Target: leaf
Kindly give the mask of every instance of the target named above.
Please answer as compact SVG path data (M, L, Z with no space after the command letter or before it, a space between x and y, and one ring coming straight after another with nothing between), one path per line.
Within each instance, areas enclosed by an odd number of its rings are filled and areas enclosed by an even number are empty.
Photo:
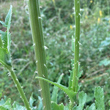
M4 48L8 50L7 47L8 46L7 39L7 33L0 30L1 38L2 44L2 48Z
M79 102L78 110L83 110L84 105L86 101L87 95L87 94L82 91L83 92L80 92L78 96Z
M43 110L43 105L42 100L40 96L38 96L39 101L38 110Z
M5 107L1 106L0 105L0 110L7 110Z
M36 101L33 96L33 94L32 92L30 99L29 98L29 102L31 109L32 110L38 110L36 106L35 107L33 106L35 101ZM40 110L41 110L41 109L40 108Z
M90 107L88 105L85 110L96 110L94 102Z
M5 23L7 27L8 31L10 28L11 21L12 11L12 5L11 5L8 13L5 19Z
M11 110L11 99L10 98L2 105L0 105L0 110Z
M99 86L95 88L95 93L94 94L95 98L95 102L96 108L98 110L105 110L104 101L104 95L103 88L102 88Z
M8 13L5 19L5 23L7 26L7 45L8 43L7 48L9 52L10 50L10 46L11 42L10 44L11 38L10 40L10 35L9 31L11 22L12 10L12 5L11 5Z
M0 23L4 24L2 25L6 27L7 27L7 31L5 32L4 32L0 30L1 38L3 48L5 48L9 51L7 52L10 52L10 43L11 45L10 40L10 35L9 31L11 22L12 10L12 6L10 6L10 9L5 19L5 23L2 21L0 21ZM5 25L6 25L7 26L5 26Z
M73 99L76 94L76 93L71 90L68 90L70 89L62 85L55 82L53 82L47 79L41 77L37 77L35 78L40 79L52 84L58 87L66 93L69 97L72 102L73 102Z
M54 86L52 94L52 98L51 99L52 101L57 103L57 99L58 93L57 95L58 91L58 87L56 86ZM61 75L60 76L57 82L59 85L62 79L63 75L63 74Z
M1 24L5 27L7 27L5 23L6 22L0 21Z
M13 103L13 108L9 110L27 110L25 107L20 105L16 102Z
M79 104L78 106L74 106L73 110L83 110L84 105L86 102L87 94L82 91L83 92L80 92L78 96Z
M102 51L104 48L108 48L110 44L110 37L105 37L107 38L103 41L101 43L98 49L100 50L98 51Z
M32 94L29 100L29 103L31 107L32 107L35 100L33 97L33 94Z
M8 65L6 66L11 66L11 60L10 55L11 54L7 53L7 50L3 48L0 48L0 63L4 65L4 66Z
M74 70L72 69L72 72L70 69L69 73L70 71L69 84L69 89L72 90L73 77ZM80 76L81 78L82 72L80 69L80 65L78 65L78 71L77 80L79 80ZM73 69L74 62L74 60L71 60L71 63L72 67ZM80 89L79 85L77 85L78 90L77 91Z
M5 23L7 27L7 31L5 32L4 32L0 30L0 35L1 33L0 40L0 63L4 65L5 67L9 67L10 66L11 68L11 62L10 47L10 40L11 42L10 37L10 33L9 32L11 20L12 10L12 6L10 6L10 9L5 19ZM4 24L2 21L0 23Z
M69 110L69 104L65 106L64 105L64 110Z
M103 66L102 65L106 66L110 65L110 60L109 59L105 59L99 62L99 66Z
M62 103L60 104L59 105L52 101L51 105L52 109L53 110L64 110L64 105Z

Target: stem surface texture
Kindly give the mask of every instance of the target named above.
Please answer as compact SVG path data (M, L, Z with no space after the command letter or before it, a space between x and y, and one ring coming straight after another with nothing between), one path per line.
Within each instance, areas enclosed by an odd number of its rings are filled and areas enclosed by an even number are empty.
M6 66L7 68L10 72L12 78L15 84L15 85L17 88L20 94L20 96L22 99L24 103L27 110L31 110L30 106L28 101L22 88L13 70L12 67Z
M72 87L74 92L77 92L78 90L78 72L79 58L79 45L80 31L80 0L75 0L74 5L75 3L75 29L76 27L75 32L75 50L74 61L74 65L73 78L73 82Z
M47 79L48 77L47 72L46 61L45 52L45 48L43 38L42 23L41 21L42 19L40 15L39 2L39 0L29 0L28 4L29 8L30 21L32 34L34 48L35 50L36 62L37 66L38 74L40 77L43 77ZM43 102L44 110L51 110L50 95L49 88L49 84L46 82L42 80L39 80L41 89L42 100Z

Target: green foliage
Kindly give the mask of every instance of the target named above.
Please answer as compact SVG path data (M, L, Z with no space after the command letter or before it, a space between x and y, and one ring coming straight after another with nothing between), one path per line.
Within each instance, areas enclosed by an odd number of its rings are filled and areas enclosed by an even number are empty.
M9 65L10 67L11 65L11 61L10 54L6 52L8 51L4 48L0 48L0 54L1 52L0 57L0 63L1 63L5 66Z
M56 86L54 86L52 94L51 101L55 102L56 104L57 102L58 91L58 87ZM62 79L63 75L63 74L59 77L59 78L57 82L59 85Z
M84 105L86 101L87 96L86 93L84 93L83 91L79 93L78 98L79 102L79 106L75 109L79 110L83 110Z
M99 87L96 87L95 90L95 94L94 92L95 97L95 101L96 109L99 110L105 110L104 99L104 95L103 88Z
M110 64L110 60L109 59L105 59L99 62L99 66L105 65L103 66L109 66Z
M4 32L0 30L0 35L1 33L0 40L0 54L1 52L0 57L0 63L1 63L6 66L6 65L11 66L11 61L10 48L10 44L11 40L10 39L10 35L9 31L11 22L12 10L12 6L11 6L9 11L6 17L5 22L1 21L0 23L5 27L8 29L6 30L8 31Z
M106 37L109 38L109 20L108 18L105 22L106 15L109 15L110 10L108 6L110 2L106 0L104 1L99 1L93 0L93 3L90 3L90 1L84 0L82 1L81 2L81 9L84 11L81 11L81 38L80 43L81 41L80 50L80 58L81 70L83 70L83 73L79 81L79 83L81 86L80 90L81 90L85 91L88 95L87 99L87 103L85 105L85 110L95 110L95 104L90 105L93 101L93 92L91 88L94 88L94 85L99 85L103 86L106 91L105 96L105 106L107 110L109 109L108 101L110 96L109 93L110 84L109 83L109 75L106 76L106 75L101 78L100 75L104 75L102 74L105 73L110 74L109 67L109 56L110 52L109 45L109 40L106 40ZM60 0L55 0L57 8L57 12L58 12L59 8L62 11L58 14L62 16L61 17L62 24L58 19L59 17L57 13L54 13L53 14L54 8L53 4L52 6L52 1L41 1L41 11L43 16L42 19L44 30L45 45L50 49L46 49L47 62L47 66L49 75L49 79L51 79L51 81L57 81L58 77L60 77L61 73L65 73L61 83L62 84L68 85L68 76L71 72L67 71L71 69L70 62L71 64L70 60L73 59L74 54L70 54L72 53L71 48L71 37L73 33L74 29L74 17L71 19L70 15L74 13L74 8L72 4L70 8L71 1L68 1L70 0L64 2ZM19 79L21 82L25 87L24 89L26 94L30 94L34 91L34 97L36 97L36 94L39 94L39 92L36 93L36 91L35 87L38 86L38 80L36 83L36 80L32 80L32 77L35 77L36 73L35 75L29 73L34 73L35 69L35 63L33 63L29 64L19 75L19 70L23 70L20 68L23 67L30 61L34 62L32 41L30 37L31 35L29 27L28 17L25 13L20 7L22 7L22 2L16 1L19 4L16 6L14 6L13 15L13 19L11 29L13 32L11 36L12 36L12 48L14 68L16 69L16 74L18 75ZM7 71L1 69L0 73L1 77L0 82L1 83L0 87L0 91L4 89L3 95L5 94L9 96L7 97L12 97L12 100L16 100L16 98L19 95L14 88L14 86L12 82L7 78L5 74ZM59 97L58 102L59 103L63 102L65 104L63 105L68 104L68 100L63 98L66 96L61 91L57 93ZM96 12L97 7L103 12L103 18L102 16L101 21L98 25L97 23L98 11ZM1 8L1 14L0 19L4 18L4 14L6 10L6 9L2 10ZM69 28L71 23L72 25L73 23L73 31ZM2 45L2 41L0 38L0 48ZM19 99L18 97L17 101L21 103L20 97ZM95 76L99 77L97 80L93 77ZM67 110L70 108L66 106L64 108ZM8 8L9 4L5 3L7 8ZM37 106L39 101L36 100ZM50 90L52 91L53 89L51 86ZM85 17L86 15L88 18L87 20ZM5 24L2 26L6 27ZM107 41L103 43L102 44L103 41ZM51 74L51 73L55 73L56 74ZM96 6L96 4L100 4L98 5ZM2 82L4 83L2 86ZM2 24L5 22L1 23ZM74 40L74 35L73 38ZM98 43L96 42L99 41ZM73 46L74 48L74 43ZM27 83L30 82L29 84Z
M38 79L43 80L47 82L56 86L65 92L69 97L72 102L73 102L74 96L77 94L73 91L71 89L70 91L68 87L67 89L67 87L62 85L55 82L53 82L47 79L40 77L35 77Z
M42 100L40 96L38 96L39 100L39 101L38 109L36 110L43 110L43 105Z
M2 98L0 101L0 110L27 110L24 106L20 105L16 102L14 101L13 105L10 98L8 100L5 96L5 98ZM37 109L37 108L33 106L33 104L35 100L36 99L33 99L32 95L30 98L30 102L31 110L37 110L35 109L40 110L42 109L40 108ZM41 104L40 105L41 107Z
M5 23L1 22L3 25L4 26L8 29L7 30L6 32L0 31L1 36L0 39L1 39L0 42L2 42L0 48L0 54L1 52L0 57L0 63L3 64L4 67L8 69L10 73L9 72L9 76L11 76L15 84L15 85L17 88L20 94L23 101L24 102L27 109L28 110L30 110L29 104L23 90L22 89L20 84L14 72L11 64L11 60L10 47L10 41L11 43L10 35L9 31L11 22L12 10L12 6L10 6L10 9L5 19ZM6 105L2 105L5 107L5 108L2 108L5 109L6 108L7 109L11 109L9 108L7 108L4 106ZM9 101L8 101L9 103L11 102ZM6 103L7 105L7 102Z
M2 43L2 48L8 49L7 50L9 53L10 51L10 35L9 31L11 22L12 10L12 6L10 6L10 9L5 19L5 22L1 21L0 23L5 27L7 28L7 31L5 32L0 31Z
M26 108L20 105L16 102L14 102L11 106L11 99L10 98L5 101L3 98L0 102L0 110L26 110Z
M95 104L94 103L89 107L88 105L85 110L95 110Z
M102 41L99 47L99 50L102 51L104 49L109 47L110 43L110 37L108 37L103 41Z
M5 103L1 103L0 105L0 109L3 110L11 109L12 108L11 105L11 99L8 99Z
M64 105L63 104L59 104L59 105L52 101L51 106L52 106L52 110L64 110Z

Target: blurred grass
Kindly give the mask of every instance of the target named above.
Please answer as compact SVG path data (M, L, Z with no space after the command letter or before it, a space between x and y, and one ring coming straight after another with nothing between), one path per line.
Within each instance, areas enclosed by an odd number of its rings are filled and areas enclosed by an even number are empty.
M110 4L107 0L98 2L95 0L91 3L86 0L82 0L81 3L81 28L80 51L80 60L81 70L83 70L83 73L81 77L79 82L81 86L81 90L84 90L90 97L87 104L91 104L94 100L93 99L93 92L94 86L100 85L104 88L105 92L105 99L106 109L109 109L108 102L110 95L109 89L110 87L109 81L110 83L110 64L106 65L103 64L107 63L107 60L110 61L110 41L105 39L110 37L110 10L109 6ZM71 0L67 0L61 1L62 0L57 0L53 2L49 0L41 0L41 11L43 26L45 46L49 49L46 49L47 64L49 77L50 80L57 81L58 77L63 73L65 74L61 83L68 86L68 79L69 71L72 67L71 66L71 61L74 57L74 53L72 50L72 45L71 41L72 35L74 39L74 29L75 31L74 22L74 6ZM22 86L24 86L24 90L26 94L29 98L33 91L35 99L39 94L38 89L39 91L38 81L35 80L36 73L36 69L34 57L34 53L29 22L29 18L27 13L25 9L26 5L23 0L17 1L13 1L9 0L11 1L0 2L0 20L4 20L6 14L11 4L13 5L13 10L12 23L10 33L11 31L12 47L12 56L14 68L17 75ZM2 96L6 95L8 97L12 98L13 101L17 99L20 103L19 95L13 83L11 78L7 76L7 71L0 67L0 74L1 78L0 81L0 91L2 91ZM62 100L65 104L68 102L68 98L64 99L65 95L62 91L59 91L59 96L58 101L60 104ZM6 30L0 26L0 30ZM51 92L53 88L51 86L50 90ZM100 11L102 12L102 16L100 15ZM15 98L18 97L18 99Z

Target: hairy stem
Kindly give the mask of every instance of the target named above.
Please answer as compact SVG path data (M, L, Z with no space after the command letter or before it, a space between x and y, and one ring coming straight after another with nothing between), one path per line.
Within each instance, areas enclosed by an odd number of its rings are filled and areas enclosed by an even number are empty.
M39 2L39 0L29 0L28 4L29 8L30 22L31 27L32 35L34 46L35 51L36 61L37 66L38 74L40 77L43 77L47 79L48 77L46 65L46 62L45 51L43 37L42 24L41 19L42 19L40 15ZM41 89L41 93L43 102L44 110L51 110L50 95L49 88L49 84L46 82L42 80L39 80Z
M10 71L10 73L12 78L14 82L16 87L17 87L18 90L24 103L26 108L28 109L26 110L31 110L30 106L28 101L22 88L13 70L12 67L11 67L7 65L4 66Z
M74 61L74 65L73 78L73 82L72 87L74 92L77 92L78 88L78 70L79 56L79 44L80 30L80 0L75 0L75 4L74 2L75 6L75 27L76 25L75 34L75 50Z

